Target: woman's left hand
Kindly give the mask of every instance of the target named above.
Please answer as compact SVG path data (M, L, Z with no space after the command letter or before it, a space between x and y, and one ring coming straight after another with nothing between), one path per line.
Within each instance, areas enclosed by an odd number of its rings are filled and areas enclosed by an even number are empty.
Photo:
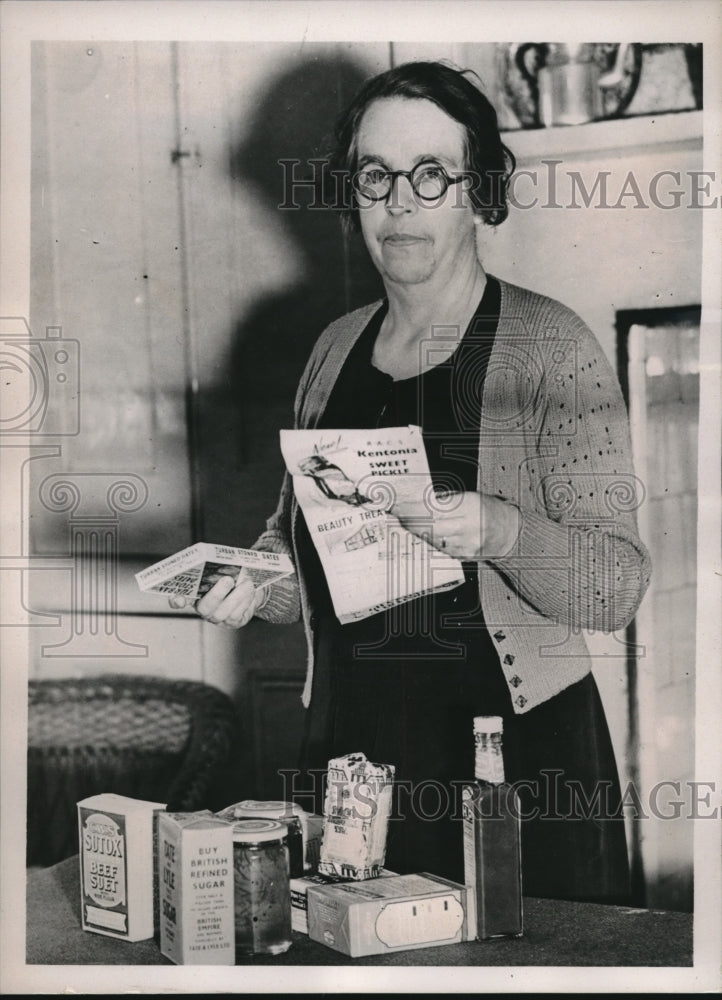
M407 530L423 538L439 550L455 558L468 560L497 558L507 554L517 540L521 524L521 513L515 505L492 496L475 491L438 494L431 510L422 502L414 504L404 501L393 508L392 512Z

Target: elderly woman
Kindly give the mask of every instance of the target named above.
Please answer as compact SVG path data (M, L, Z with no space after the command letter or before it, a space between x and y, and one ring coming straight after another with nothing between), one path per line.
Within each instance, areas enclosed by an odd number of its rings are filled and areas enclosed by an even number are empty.
M334 168L347 178L346 223L360 231L385 287L386 297L335 321L319 338L298 388L295 414L298 428L371 428L414 424L422 427L432 478L442 497L425 518L411 505L394 511L410 530L424 532L434 546L463 561L463 585L344 626L335 617L327 583L287 475L276 512L255 546L292 555L298 574L259 593L245 580L221 582L197 604L197 612L211 622L239 628L254 615L278 623L302 615L309 644L304 767L321 769L333 755L362 750L372 760L396 765L398 818L390 823L386 866L397 871L425 870L462 878L462 840L456 783L473 774L472 719L479 714L503 716L506 780L518 782L524 810L522 845L526 894L617 901L626 897L628 872L619 783L611 743L582 631L620 629L634 616L649 581L649 557L636 532L633 474L626 412L616 379L600 346L582 320L565 306L486 273L477 253L477 226L498 226L507 216L506 191L515 160L500 140L495 111L466 74L438 63L411 63L371 78L339 120Z

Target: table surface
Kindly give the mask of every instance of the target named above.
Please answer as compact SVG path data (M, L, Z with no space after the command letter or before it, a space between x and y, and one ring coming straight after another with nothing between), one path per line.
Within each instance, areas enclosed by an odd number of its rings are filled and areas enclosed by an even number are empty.
M524 937L432 947L352 959L294 932L292 949L280 956L258 956L247 959L244 964L256 965L361 966L607 966L682 967L692 965L692 914L648 910L584 903L528 898L524 900ZM29 873L27 884L27 965L170 965L153 939L131 943L83 931L80 924L80 882L77 855L53 867Z

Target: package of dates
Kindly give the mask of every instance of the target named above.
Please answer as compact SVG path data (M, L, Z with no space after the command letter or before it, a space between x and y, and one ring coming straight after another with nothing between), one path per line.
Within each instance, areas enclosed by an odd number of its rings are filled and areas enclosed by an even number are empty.
M81 882L81 922L84 930L132 941L142 940L153 936L156 924L157 878L155 863L158 816L165 810L165 804L107 793L93 796L78 802L80 876Z
M324 811L324 827L318 870L320 874L358 880L378 877L384 865L388 822L391 811L393 782L395 770L393 765L371 763L363 753L354 753L329 761Z
M185 597L190 600L199 600L224 576L229 576L236 580L242 570L256 588L267 586L280 579L293 573L294 568L288 555L208 543L197 543L135 574L140 591Z

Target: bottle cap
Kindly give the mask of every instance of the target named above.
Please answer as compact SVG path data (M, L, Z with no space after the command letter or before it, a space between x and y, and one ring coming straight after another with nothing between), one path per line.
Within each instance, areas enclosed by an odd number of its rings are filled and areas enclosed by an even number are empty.
M255 819L238 820L233 825L232 837L234 842L247 843L257 843L267 841L280 840L287 835L287 827L282 823L273 820Z
M474 733L503 733L503 719L499 716L479 716L474 718Z

